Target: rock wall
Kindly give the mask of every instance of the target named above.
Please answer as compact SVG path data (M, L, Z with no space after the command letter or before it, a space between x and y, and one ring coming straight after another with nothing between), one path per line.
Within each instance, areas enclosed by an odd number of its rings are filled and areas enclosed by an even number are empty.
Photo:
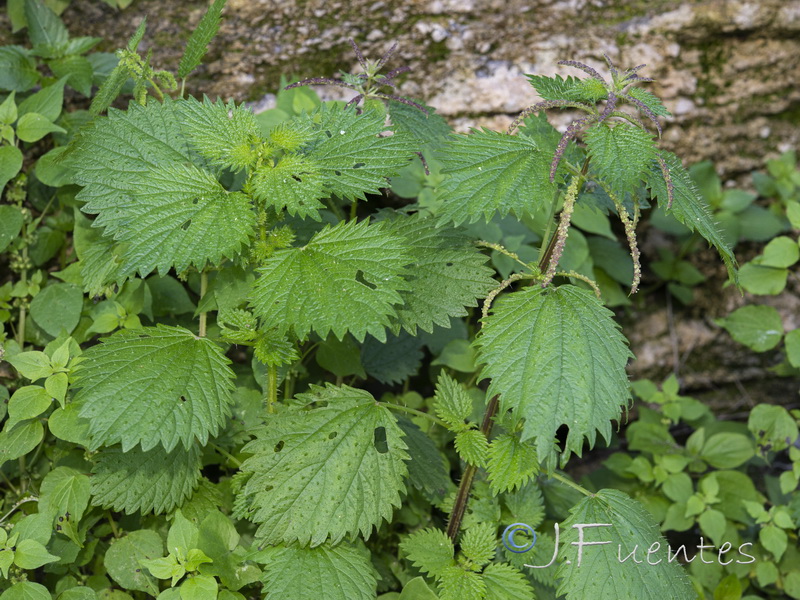
M425 99L461 129L478 124L499 127L507 125L513 115L538 99L522 75L531 72L546 74L578 72L555 65L559 59L578 59L604 69L603 52L623 68L647 62L644 73L658 80L651 86L674 114L664 131L666 145L689 161L713 159L724 176L735 176L762 166L764 157L798 145L800 130L800 0L708 0L696 3L650 0L229 0L222 29L210 52L207 65L192 84L197 91L255 102L276 89L281 75L328 76L356 65L347 38L356 39L367 57L378 57L395 41L400 47L390 66L409 65L412 69L399 88L402 94ZM190 31L205 11L205 1L137 0L120 14L97 0L74 0L63 16L72 31L111 39L108 49L126 39L145 14L150 25L145 42L156 48L156 64L175 66Z

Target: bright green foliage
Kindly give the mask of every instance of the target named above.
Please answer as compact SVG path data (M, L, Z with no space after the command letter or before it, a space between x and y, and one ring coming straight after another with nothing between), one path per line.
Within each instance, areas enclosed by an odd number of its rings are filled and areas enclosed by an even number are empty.
M727 268L730 276L735 279L735 260L729 246L725 241L712 217L708 207L703 201L697 188L678 157L669 152L661 151L659 153L669 170L673 199L671 207L671 214L687 227L698 233L717 249ZM657 161L652 161L647 179L647 184L653 196L657 197L660 205L666 206L670 195L668 185L665 181L662 170Z
M186 49L180 61L178 71L178 77L183 78L187 77L201 62L203 57L207 51L209 44L216 34L219 28L221 21L221 12L227 0L215 0L204 15L197 27L192 33L186 45Z
M313 161L299 155L287 154L280 159L275 166L262 166L255 171L252 181L253 195L255 199L278 210L286 209L289 214L321 220L318 212L325 206L318 200L325 196L323 179L318 167Z
M105 234L123 242L122 263L117 275L118 280L137 272L144 277L156 268L164 275L172 266L181 271L192 265L202 268L209 261L216 264L224 257L234 256L247 241L255 222L248 200L241 194L226 192L210 173L186 164L191 158L173 101L162 104L151 102L145 108L132 103L126 113L110 109L108 118L99 118L81 136L66 159L75 171L75 180L85 186L79 195L85 202L84 212L98 215L94 225L105 228Z
M492 525L488 523L482 523L467 529L460 541L460 547L466 559L478 566L484 566L490 562L494 557L497 544L497 533Z
M366 110L359 116L354 108L323 104L313 113L303 118L315 134L314 141L307 151L307 156L318 168L325 181L325 188L328 193L350 200L365 199L365 194L378 194L386 184L386 178L397 174L412 158L411 152L415 149L410 136L397 132L389 137L379 137L386 129L383 114L373 110Z
M773 348L779 344L784 332L782 321L780 316L776 309L770 306L762 305L746 305L736 310L726 317L717 321L718 324L725 328L736 341L749 347L757 352L764 352Z
M441 575L440 582L440 600L462 600L466 598L475 598L481 600L485 598L486 590L486 584L480 575L470 570L466 570L458 566L452 566L444 569Z
M394 315L393 305L402 303L398 290L409 287L402 278L404 268L411 260L403 238L389 233L383 223L369 224L366 220L359 223L350 222L323 229L306 246L278 251L261 268L251 303L256 315L261 318L265 327L273 327L282 333L290 329L301 340L312 330L324 338L332 331L340 340L348 332L361 341L369 333L380 340L385 340L385 328L391 324L389 317Z
M637 87L633 87L628 90L629 95L643 103L646 106L657 116L671 116L671 114L664 106L660 99L650 92L642 88Z
M130 514L137 512L163 514L183 504L191 494L200 479L200 450L195 444L187 450L179 446L168 452L159 446L144 452L138 446L124 452L118 447L104 448L94 458L91 482L91 491L94 504Z
M303 548L291 546L274 548L266 553L268 560L263 579L266 592L265 600L306 600L310 598L318 598L328 600L371 600L375 599L376 575L369 558L369 553L362 547L345 544L333 546L326 544L312 548Z
M598 430L607 441L611 434L610 420L619 418L621 409L630 399L625 365L631 356L624 339L609 312L590 291L567 285L554 289L531 287L508 296L485 321L482 333L476 342L481 362L485 364L481 374L492 379L487 398L499 393L502 407L513 410L517 416L525 418L521 440L535 438L538 460L543 461L554 453L553 437L561 424L570 426L564 455L574 452L580 455L584 438L593 446Z
M89 420L93 448L120 443L124 452L140 444L143 450L150 450L160 443L168 452L180 443L188 450L196 439L203 443L220 429L230 410L233 374L220 348L208 339L200 338L183 328L160 325L155 328L120 331L84 353L82 361L74 376L75 387L79 388L73 401L81 406L80 415Z
M52 57L59 55L66 47L69 36L67 29L55 13L41 2L37 1L25 1L24 15L28 25L28 34L35 51L41 56Z
M449 429L457 432L470 427L465 422L472 413L472 400L461 385L444 371L440 375L437 383L434 407L438 416L447 423Z
M558 74L552 77L536 75L526 75L530 83L534 88L543 100L557 100L571 98L579 87L580 79L573 76L568 76L565 78Z
M538 471L538 466L535 447L529 443L520 441L517 436L509 434L502 434L492 439L488 452L488 462L487 466L492 492L496 495L502 492L511 491L526 484Z
M501 563L494 563L488 565L481 574L486 585L486 593L485 600L514 600L533 597L533 592L528 582L523 574L509 564Z
M161 536L153 530L143 529L131 532L127 535L113 542L104 556L104 565L110 577L124 589L142 591L154 596L158 594L158 587L155 578L145 569L141 568L139 560L153 559L163 555L163 542Z
M484 467L488 458L489 450L489 444L484 434L477 430L473 429L457 432L454 445L460 457L468 464Z
M174 105L180 118L181 127L189 140L190 146L213 165L237 171L252 166L257 156L252 147L259 139L259 129L253 112L241 105L237 106L231 101L226 105L220 98L214 103L205 96L201 102L191 97Z
M496 286L492 270L485 266L486 258L470 241L465 233L457 229L436 229L435 219L417 216L405 217L398 216L388 224L389 232L402 236L407 240L412 264L405 278L410 287L399 291L404 303L396 309L400 325L412 335L416 334L418 327L425 331L432 332L434 325L450 327L450 317L461 317L467 315L466 307L477 306L477 298L483 298Z
M402 551L417 568L430 575L438 578L449 567L455 565L455 550L453 544L443 531L431 528L418 531L406 538L401 544Z
M57 521L60 517L62 522L66 518L74 523L78 523L89 505L90 491L90 484L88 476L72 468L62 466L50 471L43 480L40 489L39 512L50 516L52 520Z
M439 158L443 164L442 173L449 175L440 188L440 196L443 203L438 213L441 223L472 223L482 218L488 222L496 213L502 216L510 212L520 217L534 214L540 209L549 205L556 188L549 180L549 170L552 157L541 150L531 137L512 136L487 130L475 130L469 135L453 136Z
M644 178L655 155L655 149L651 134L642 128L622 123L617 123L612 127L602 123L587 130L586 139L593 170L607 183L618 197L623 198L627 190L635 189Z
M584 499L570 511L570 517L562 526L562 553L571 564L561 564L557 574L562 580L557 593L566 594L568 600L581 600L588 598L599 600L616 600L623 598L691 600L697 597L679 564L668 560L667 544L646 509L623 493L616 490L602 490L595 495ZM574 546L580 538L580 530L572 527L576 524L610 524L610 527L587 527L582 530L584 542L611 542L600 546ZM638 563L631 558L624 562L620 561L636 550ZM651 547L655 551L649 555L650 563L644 558Z
M400 428L390 411L376 404L370 393L352 388L328 386L300 396L299 400L307 403L328 402L326 407L285 411L272 418L267 426L259 430L257 439L245 446L244 451L254 455L242 464L242 472L252 473L237 503L259 524L257 538L271 544L296 541L302 544L320 545L328 539L335 544L346 535L359 532L366 535L384 519L389 519L394 506L398 506L407 471L404 461L408 459Z

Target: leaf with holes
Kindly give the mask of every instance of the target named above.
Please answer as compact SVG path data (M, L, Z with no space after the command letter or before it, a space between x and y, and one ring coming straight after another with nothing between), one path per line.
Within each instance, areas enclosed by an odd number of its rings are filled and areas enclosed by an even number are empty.
M281 412L270 419L268 425L258 431L257 438L242 450L253 455L242 463L242 471L251 474L237 502L259 526L256 535L259 540L271 544L295 542L317 546L328 540L337 544L344 536L359 533L366 535L384 519L390 519L393 508L400 505L400 494L405 490L403 481L407 473L405 461L409 459L398 423L387 409L378 405L369 393L349 387L327 386L298 397L306 403L327 402L325 407Z
M312 330L324 338L332 331L340 340L348 331L361 342L368 332L380 341L386 341L386 330L395 314L394 305L403 302L398 290L409 288L403 278L405 265L411 262L406 240L390 232L383 223L372 224L352 221L328 227L316 234L306 246L278 251L266 261L255 284L251 305L266 328L273 327L282 332L292 329L297 337L302 339Z
M297 155L287 154L274 166L262 165L254 173L252 181L253 197L258 201L279 211L285 208L289 213L303 218L309 217L320 222L319 210L325 207L319 200L327 195L323 190L323 179L316 165L310 160Z
M612 436L610 420L619 418L622 406L629 402L630 392L625 367L631 354L611 312L605 308L592 292L570 285L555 288L530 287L510 294L495 306L493 312L485 321L481 334L476 341L480 360L484 365L481 375L492 379L486 398L499 394L502 410L510 410L525 419L521 441L534 438L539 462L553 455L556 431L563 425L569 426L564 458L571 452L581 455L584 438L593 446L598 430L606 441Z
M230 412L234 376L222 351L214 342L181 328L159 325L154 328L120 331L84 352L81 362L74 373L74 387L79 388L73 400L80 408L80 416L88 419L93 448L120 443L124 452L139 444L146 451L160 444L168 451L180 443L188 450L196 439L205 444L209 436L217 434Z

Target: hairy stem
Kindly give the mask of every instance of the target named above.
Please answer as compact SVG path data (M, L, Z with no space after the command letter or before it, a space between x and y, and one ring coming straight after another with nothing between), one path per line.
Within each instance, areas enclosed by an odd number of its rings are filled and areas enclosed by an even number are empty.
M447 534L451 541L455 542L461 526L468 502L472 484L477 468L476 466L469 464L465 470L459 486L447 529ZM488 405L481 426L480 431L488 438L491 432L494 417L499 406L499 395L493 396Z
M548 260L547 267L542 285L543 288L551 282L556 273L558 264L564 249L568 235L573 211L583 177L573 177L565 197L564 204L560 217L558 227L553 238L555 242L552 246L551 255Z
M218 445L214 443L210 443L210 446L220 454L226 458L234 464L237 468L241 466L242 462L234 456L224 449Z
M200 312L199 319L199 337L205 337L207 330L207 312ZM208 283L208 276L205 269L201 271L200 288L200 296L201 302L207 291Z
M274 413L274 404L277 403L277 381L278 379L277 366L273 364L267 366L267 413Z
M565 476L555 471L548 476L576 490L582 494L589 497L592 497L596 494L594 494Z

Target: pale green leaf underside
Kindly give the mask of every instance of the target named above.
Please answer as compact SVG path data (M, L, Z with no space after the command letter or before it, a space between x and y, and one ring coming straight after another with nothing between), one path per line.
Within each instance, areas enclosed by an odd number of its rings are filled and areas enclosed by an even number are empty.
M353 107L344 108L333 104L323 104L314 113L304 118L311 122L318 141L308 150L307 157L317 166L325 181L325 188L330 193L346 199L365 199L365 194L377 194L388 185L387 178L396 175L412 159L415 148L410 135L397 132L393 135L380 137L387 129L384 115L372 110L365 110L360 116Z
M404 239L390 233L384 223L371 224L364 221L341 223L333 227L327 227L313 237L306 246L278 251L266 261L255 284L251 305L266 327L273 327L282 332L292 329L301 340L312 330L325 339L331 330L341 340L348 331L357 339L362 341L368 332L381 341L386 339L385 328L391 324L390 317L394 315L393 306L403 302L399 290L409 287L401 276L404 266L412 262Z
M626 191L636 188L645 177L651 162L655 155L655 147L651 134L641 128L623 123L616 123L613 128L603 122L590 128L586 134L586 142L591 159L591 169L623 200Z
M670 152L662 151L660 153L668 168L673 186L673 200L670 213L691 230L696 232L717 249L727 268L730 277L736 281L736 262L730 248L723 238L709 208L703 199L695 184L677 156ZM668 200L668 189L661 169L657 161L651 161L647 182L653 196L657 197L659 204L666 207Z
M131 103L127 112L111 109L107 118L100 117L76 139L64 159L75 172L75 182L85 186L78 197L86 202L83 211L98 215L94 226L106 228L104 234L121 242L121 264L117 277L123 278L137 272L144 277L156 268L163 274L172 267L182 271L191 265L201 268L208 262L217 263L223 258L235 255L247 241L254 224L254 217L243 194L227 193L211 174L191 165L190 153L176 106L180 103L167 100L162 104L152 101L145 106Z
M492 314L485 320L480 337L476 340L480 361L485 364L481 375L492 379L486 398L500 393L501 406L525 418L522 440L534 438L539 462L544 461L553 451L556 432L563 425L569 426L564 455L574 452L580 456L584 438L593 446L598 430L607 441L611 434L610 420L619 418L622 406L628 403L630 396L625 366L632 355L612 315L591 292L571 285L544 289L534 286L510 294L497 304Z
M345 536L360 533L366 536L384 519L389 520L394 507L399 506L407 471L405 461L409 459L399 426L389 411L378 405L368 392L347 387L315 388L312 393L300 397L307 402L326 401L328 406L307 410L285 411L275 416L242 451L253 455L242 464L242 472L252 473L238 502L259 526L256 536L259 540L271 544L295 542L317 546L329 539L335 544Z
M457 135L444 147L439 158L443 164L442 173L448 175L438 191L443 204L437 213L441 223L453 222L458 225L464 222L472 223L482 218L488 222L495 214L503 216L511 212L518 216L531 215L551 202L556 188L549 180L549 174L551 157L542 152L531 138L524 136L512 136L502 133L485 130L477 130L469 135Z
M89 419L92 448L121 443L124 452L139 444L144 451L161 444L168 452L180 443L188 450L196 439L205 444L210 435L216 435L229 415L234 375L222 350L213 342L182 328L159 325L155 328L120 331L85 352L74 376L74 385L78 390L73 401L80 405L80 416Z
M376 575L368 554L364 549L348 544L333 546L327 544L315 548L281 547L269 550L269 559L262 580L264 584L265 600L373 600L376 595Z
M484 297L497 285L492 276L494 271L484 265L488 258L475 247L465 233L455 228L436 229L436 220L415 215L410 217L398 217L389 222L389 230L406 238L412 262L407 279L411 289L400 291L404 303L397 307L398 323L412 335L416 334L418 327L428 332L433 331L434 325L450 328L450 317L460 317L468 315L465 307L477 307L477 300Z
M640 504L620 491L605 489L583 500L571 510L571 515L562 527L561 555L571 564L561 564L557 573L561 580L557 593L566 594L567 600L617 600L621 598L635 598L639 600L691 600L697 597L682 567L676 562L668 562L667 543L649 512ZM611 527L584 528L584 542L611 542L605 545L583 546L580 566L576 566L578 547L571 545L578 541L578 530L572 527L576 524L611 524ZM650 556L651 565L644 557L654 543L660 543L660 549ZM636 547L638 564L631 558L624 562L619 561L630 554Z
M119 447L102 449L94 458L95 463L92 470L91 489L94 505L131 514L139 511L143 514L149 513L164 514L182 505L191 494L199 481L201 464L199 448L194 443L188 450L179 446L168 452L159 446L143 453L139 446L123 453Z
M186 78L200 63L207 50L209 44L218 31L221 20L221 12L226 0L215 0L204 15L197 27L192 33L186 45L186 49L179 63L178 78Z

